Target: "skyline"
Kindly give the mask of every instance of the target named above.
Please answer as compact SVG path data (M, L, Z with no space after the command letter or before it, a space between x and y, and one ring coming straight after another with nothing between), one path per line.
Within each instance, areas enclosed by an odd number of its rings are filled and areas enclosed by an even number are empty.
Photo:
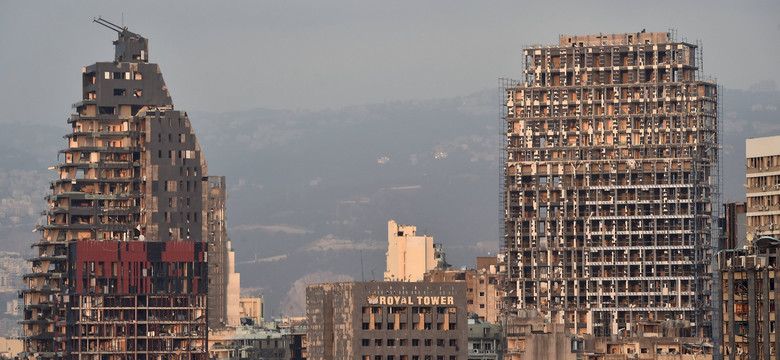
M0 81L8 85L0 93L0 102L5 108L3 124L23 122L65 128L71 104L79 99L80 68L93 61L109 61L115 34L91 22L98 15L128 28L152 40L150 61L161 65L177 108L213 116L193 116L196 131L203 132L201 121L230 122L230 111L247 111L258 108L290 109L292 119L280 118L294 136L280 140L287 150L314 148L302 144L315 137L311 127L302 127L300 120L337 120L343 113L333 109L358 109L351 114L365 121L364 109L375 111L360 131L387 131L390 127L376 125L388 113L410 102L432 108L430 99L454 99L484 90L493 104L499 77L520 78L523 44L556 44L559 32L577 34L660 31L676 26L679 34L704 43L704 74L718 76L718 83L729 88L725 75L754 74L736 88L748 89L765 75L770 90L780 78L773 64L777 57L778 47L757 46L750 29L763 29L767 35L780 32L776 17L780 5L768 2L714 5L714 15L692 19L707 26L682 25L684 19L705 8L703 4L674 4L668 1L635 17L594 16L611 8L628 15L631 4L598 3L567 8L580 15L577 19L542 11L540 5L503 2L485 5L453 4L443 2L365 5L358 2L315 4L308 10L304 4L277 3L262 13L265 4L196 4L183 10L181 3L141 3L132 9L80 1L79 6L67 4L0 4L0 43L6 51L0 52ZM244 179L260 195L243 199L237 190L228 202L230 232L245 255L258 248L262 258L284 256L294 251L277 244L280 231L250 229L277 229L284 224L319 239L347 239L359 244L385 243L382 233L352 234L302 218L298 224L289 217L240 216L241 206L265 207L304 213L308 210L295 207L332 191L339 178L324 168L311 166L286 173L289 183L302 183L292 193L301 192L300 201L268 202L281 187L259 170L275 163L269 161L278 147L260 149L238 137L235 145L249 145L257 173L224 171L235 168L233 156L218 157L213 148L232 136L226 129L220 129L223 136L203 145L214 172L227 175L229 190L239 189ZM463 230L444 235L453 218L445 197L449 188L434 190L433 181L422 184L425 193L438 195L441 203L418 208L404 207L406 217L426 216L418 220L399 219L388 207L378 181L350 189L352 198L339 194L345 202L367 193L372 202L370 209L385 214L385 218L414 223L456 247L475 239ZM475 222L491 226L481 240L497 246L496 230L497 200L491 196L489 212L474 211ZM728 46L761 51L750 55L756 62L723 55L738 51ZM423 168L408 166L400 156L391 156L394 173ZM453 121L444 112L432 111L423 115L431 122ZM419 179L397 177L387 188L420 184ZM496 108L492 106L480 126L496 126ZM268 117L248 114L246 124L265 122ZM298 246L304 247L304 236L284 233ZM717 33L728 38L727 45L717 49ZM463 143L463 137L443 143L455 149ZM201 72L222 61L228 64L217 71ZM729 17L745 31L728 30ZM368 229L385 227L382 222L359 225ZM362 108L363 104L389 104L396 108L377 106ZM610 25L599 25L592 19L602 19ZM473 187L463 187L474 195L479 191ZM54 155L48 155L49 165L55 165ZM544 29L534 34L522 29ZM389 175L391 167L387 166L381 174ZM744 177L733 182L740 188ZM389 115L398 117L408 115L400 112ZM55 175L46 172L46 182ZM205 129L220 128L213 123ZM32 18L40 24L27 24ZM322 206L323 213L333 209ZM147 11L154 5L159 11Z

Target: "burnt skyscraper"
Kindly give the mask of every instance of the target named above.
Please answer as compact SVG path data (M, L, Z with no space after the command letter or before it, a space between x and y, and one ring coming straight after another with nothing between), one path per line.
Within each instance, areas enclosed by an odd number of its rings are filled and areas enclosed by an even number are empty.
M599 336L637 334L637 323L672 320L695 336L706 335L710 322L711 243L718 229L712 218L718 207L718 95L716 83L702 79L700 45L676 41L670 33L641 33L581 36L562 36L554 46L532 46L525 49L524 80L516 81L503 80L502 120L506 134L503 185L505 266L507 273L507 308L510 314L536 310L552 322L564 325L566 333L591 334Z
M60 151L56 179L52 181L44 223L37 228L42 237L34 244L38 254L31 259L32 271L24 276L25 288L19 293L24 299L24 357L30 359L154 359L167 358L206 359L208 269L207 254L224 242L224 196L209 190L206 165L186 112L175 110L158 65L148 62L148 39L99 18L99 23L117 32L114 61L101 62L82 68L82 99L73 106L76 112L67 119L73 130L66 135L67 148Z

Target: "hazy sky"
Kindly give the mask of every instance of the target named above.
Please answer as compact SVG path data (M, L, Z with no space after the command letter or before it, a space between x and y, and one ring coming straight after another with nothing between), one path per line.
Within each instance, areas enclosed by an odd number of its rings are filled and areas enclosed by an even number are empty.
M497 77L521 77L521 49L528 44L555 44L559 34L579 34L665 31L676 27L679 39L703 41L705 71L726 87L744 89L766 80L771 87L780 80L780 3L776 1L619 1L443 1L232 1L228 2L140 1L112 2L94 1L40 2L0 1L0 106L3 110L0 122L63 122L70 111L70 104L79 100L80 67L112 59L115 33L92 22L98 14L150 39L150 60L160 64L177 109L215 112L250 108L319 109L400 100L457 96L497 86Z

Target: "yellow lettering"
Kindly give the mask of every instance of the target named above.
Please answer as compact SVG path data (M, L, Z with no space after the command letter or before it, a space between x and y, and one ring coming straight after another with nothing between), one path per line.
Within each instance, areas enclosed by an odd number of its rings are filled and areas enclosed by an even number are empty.
M449 296L448 299L448 304L450 305L454 305L454 298L453 296Z
M417 305L423 304L422 303L422 298L424 297L420 296L417 296Z
M395 296L394 299L394 304L399 304L400 298L400 296Z
M441 303L442 305L446 305L448 304L447 297L445 296L441 296Z
M439 305L440 301L439 303L440 297L435 296L431 298L431 305Z
M379 299L379 304L383 305L386 304L386 297L384 296L380 296Z
M409 304L407 302L407 298L403 297L402 296L400 304L403 305L405 305Z

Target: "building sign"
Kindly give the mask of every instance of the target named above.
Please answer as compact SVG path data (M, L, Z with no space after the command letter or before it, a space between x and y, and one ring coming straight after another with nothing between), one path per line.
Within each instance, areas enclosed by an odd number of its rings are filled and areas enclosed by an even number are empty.
M454 296L377 296L375 293L366 298L369 305L454 305Z

